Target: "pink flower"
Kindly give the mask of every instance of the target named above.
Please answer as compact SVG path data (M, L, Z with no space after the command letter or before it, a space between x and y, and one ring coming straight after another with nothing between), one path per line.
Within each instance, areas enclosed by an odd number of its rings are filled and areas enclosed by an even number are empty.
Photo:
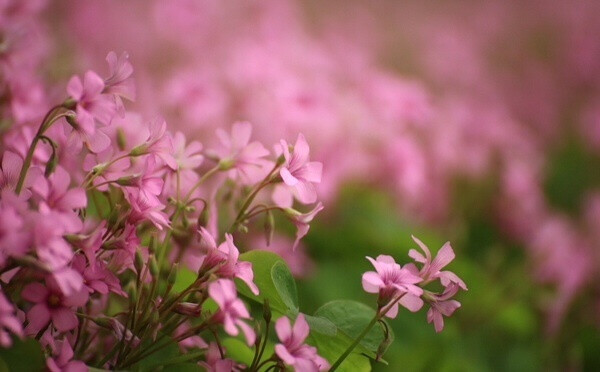
M234 282L228 279L219 279L209 285L208 291L211 298L219 305L220 311L214 315L214 320L224 324L225 331L230 335L237 336L239 332L238 327L241 329L245 336L248 345L254 344L256 336L253 328L246 324L242 319L251 319L250 315L243 302L237 296L236 288Z
M284 209L286 216L293 222L297 229L296 238L293 244L293 250L295 250L299 242L308 232L310 228L309 224L314 218L324 207L320 201L312 210L308 212L303 214L293 209L289 208Z
M69 264L73 256L73 251L70 245L64 240L63 235L67 232L63 223L61 215L49 209L42 204L39 213L33 214L30 223L36 224L33 230L33 245L39 259L51 269L53 270L62 268Z
M276 332L281 343L275 344L275 352L280 359L287 365L294 367L295 371L301 372L324 371L330 367L329 362L317 354L317 349L304 343L309 334L309 326L303 314L299 314L293 328L292 327L289 319L285 316L278 319L275 326Z
M169 222L167 216L161 211L166 207L159 201L158 197L162 192L164 182L163 179L154 175L155 162L153 157L147 157L144 169L140 174L134 176L124 177L118 180L119 184L124 185L125 195L132 208L129 218L130 224L140 220L148 220L161 230L163 226L169 226Z
M238 261L239 255L239 250L234 244L232 235L225 234L226 241L220 244L217 249L213 236L202 226L199 231L202 241L203 246L207 248L207 253L201 265L200 272L205 272L216 267L215 274L222 278L233 279L235 276L245 282L250 289L255 295L259 295L259 289L253 281L254 275L252 268L252 264L249 262Z
M378 303L380 308L384 307L391 301L395 300L398 296L402 296L398 302L393 305L385 315L390 318L395 318L398 312L398 303L402 304L406 308L413 312L418 310L422 307L423 301L419 298L423 294L423 290L414 284L423 281L420 277L414 274L407 268L402 268L391 256L385 255L379 255L376 261L370 257L366 257L372 263L377 272L370 271L363 274L362 281L362 285L364 290L369 293L379 293Z
M23 290L21 294L22 298L34 304L27 313L27 318L30 322L26 328L26 333L30 335L35 334L46 327L51 322L58 331L65 332L73 329L77 327L78 321L73 308L75 308L85 305L88 299L88 294L86 290L82 290L69 296L64 295L53 279L47 277L46 286L40 283L29 283Z
M434 280L439 278L443 286L446 287L453 283L457 284L462 290L467 290L466 284L455 274L449 271L439 271L451 262L456 257L449 242L446 242L439 251L434 260L431 259L431 254L427 246L413 235L412 239L418 244L425 254L425 256L413 249L409 250L409 256L415 260L415 261L424 264L419 274L423 280L423 284L426 284Z
M83 225L75 210L87 207L87 199L85 191L81 188L70 188L71 176L60 165L48 179L42 178L31 187L42 199L44 204L49 208L55 212L66 232L71 233L79 232Z
M12 194L12 198L5 196L0 199L0 267L3 267L8 257L20 257L26 254L29 249L29 244L31 240L30 233L23 214L27 206L25 201Z
M74 257L72 267L80 273L83 278L83 284L91 295L93 293L107 294L113 292L121 296L126 297L126 293L121 288L119 279L106 266L102 261L95 261L86 267L86 260L85 256L79 254Z
M252 132L252 125L247 122L236 122L232 128L231 135L220 129L215 132L220 141L222 146L218 153L221 163L225 170L230 169L230 177L234 178L239 177L244 184L251 184L257 182L265 175L265 166L267 162L263 157L269 155L269 151L258 141L253 142L249 142Z
M17 184L19 177L20 172L23 164L22 158L18 155L14 153L9 151L5 151L2 157L2 162L0 170L0 193L6 190L14 190Z
M449 317L461 306L460 302L450 299L457 293L459 286L453 283L448 286L441 295L427 293L425 297L426 297L431 307L427 313L427 319L428 323L434 323L435 330L439 333L443 330L444 325L443 316Z
M46 361L46 365L49 371L54 372L86 372L90 369L81 361L73 360L74 353L72 348L70 344L67 339L57 342L57 347L59 350L58 355L56 355L52 358L48 358Z
M77 121L82 132L92 136L96 132L96 120L104 124L109 124L115 112L115 107L109 96L102 94L105 87L104 81L94 71L87 71L84 76L83 82L78 76L73 76L70 80L67 87L67 92L77 103L76 107Z
M2 292L0 292L0 347L9 348L12 344L12 338L10 334L11 333L21 338L24 336L22 326L22 322L18 320L15 314L15 308L6 298Z
M112 51L107 54L106 60L109 66L110 76L104 81L105 87L103 93L111 94L114 95L117 100L117 106L122 108L122 102L120 102L120 97L133 101L136 95L134 82L131 76L133 73L133 68L130 62L128 53L124 52L118 57L115 52Z
M172 154L173 152L173 146L171 137L166 128L166 123L164 119L156 118L149 123L147 135L142 144L139 145L131 150L130 155L133 156L139 156L147 154L150 154L163 160L171 169L176 170L178 165Z
M186 147L186 142L185 135L180 132L176 132L173 138L173 150L178 169L183 170L189 170L198 168L202 163L204 159L202 152L203 147L201 143L197 141L191 141Z
M295 143L292 154L288 144L285 140L281 140L281 146L285 160L285 162L280 171L280 174L285 184L291 187L297 198L301 203L306 204L314 203L317 199L317 195L314 183L321 183L322 167L322 163L318 162L309 162L309 147L303 135L299 134Z
M238 371L242 369L243 365L238 364L233 360L221 357L221 350L220 352L219 347L215 342L211 342L205 355L205 360L198 363L199 365L203 367L209 372L225 372Z

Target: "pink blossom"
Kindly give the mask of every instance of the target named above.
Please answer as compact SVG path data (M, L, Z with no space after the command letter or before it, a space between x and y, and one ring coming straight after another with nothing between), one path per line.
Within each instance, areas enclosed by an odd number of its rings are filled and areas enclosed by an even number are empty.
M122 108L122 104L120 101L120 97L133 101L136 95L134 82L131 76L133 73L133 68L130 62L128 53L124 52L118 57L115 52L112 51L107 54L106 60L109 66L110 76L104 81L105 87L103 93L111 94L114 95L117 100L117 106Z
M73 251L70 245L64 240L63 236L67 231L64 226L61 215L49 209L42 204L39 213L32 214L30 223L35 223L35 228L33 231L33 245L39 259L51 269L59 269L65 267L71 260L73 256Z
M165 207L158 198L162 191L164 182L163 179L154 175L155 162L153 157L147 157L144 168L141 173L134 176L124 177L118 180L119 184L124 185L125 195L132 208L130 216L130 222L133 223L140 220L149 220L158 228L162 230L162 226L169 226L169 222L167 217L162 211Z
M79 254L74 257L72 266L80 273L83 278L83 284L91 295L96 292L102 294L108 294L110 291L126 298L126 293L121 288L120 281L108 267L101 261L95 261L86 266L86 260L85 256Z
M46 365L49 371L54 372L86 372L90 369L81 361L73 360L74 353L72 348L70 344L67 339L57 342L58 354L53 357L46 360Z
M426 284L438 278L439 278L443 286L447 287L451 283L456 283L462 290L467 290L466 284L455 274L449 271L439 271L451 262L456 257L449 242L446 242L439 251L435 258L431 260L431 254L427 246L414 236L412 236L413 240L418 244L425 254L425 256L413 249L409 250L409 256L415 260L415 261L424 264L419 274L423 280L423 284Z
M304 343L309 334L309 326L303 314L299 314L293 328L288 317L284 316L278 319L275 326L276 332L281 343L275 344L275 353L286 365L293 366L295 370L299 372L326 371L330 366L327 360L318 355L316 348Z
M147 154L150 154L163 160L171 169L176 170L178 165L172 154L173 152L173 146L171 136L166 128L167 125L164 119L157 118L149 122L147 135L143 142L131 150L130 155L133 156L139 156Z
M252 264L249 262L238 261L239 255L239 249L234 245L232 234L225 234L226 241L222 243L217 247L213 237L203 226L199 231L203 245L207 251L206 255L203 260L200 270L200 272L204 272L215 269L214 273L222 278L233 279L235 276L245 282L246 284L255 295L259 295L259 289L253 281L254 275L252 268Z
M202 152L203 147L201 143L197 141L191 141L186 147L186 143L185 135L180 132L176 132L173 138L173 152L177 164L177 168L181 170L189 170L198 168L202 163L204 159Z
M9 348L12 344L12 338L10 334L11 333L21 338L24 336L22 326L22 322L18 320L15 314L15 308L6 298L2 292L0 292L0 347Z
M364 290L369 293L379 293L379 298L378 303L380 308L384 307L391 301L395 300L398 296L402 296L399 301L392 306L385 315L390 318L395 318L398 312L398 303L402 304L406 308L413 312L418 310L422 307L423 301L419 298L423 294L423 290L414 284L423 281L420 277L412 273L407 267L403 268L390 256L386 255L379 255L376 260L369 257L366 258L372 263L377 272L370 271L363 274L362 281L362 285Z
M281 147L285 159L285 163L280 170L280 174L285 184L291 187L299 201L304 204L309 204L317 201L317 195L314 183L321 183L322 163L318 162L309 162L309 147L303 135L299 133L291 154L289 144L285 140L281 140Z
M0 268L4 265L8 257L20 257L27 253L31 239L26 222L22 211L26 208L25 201L18 198L13 194L12 198L5 196L0 199Z
M83 82L78 76L73 76L70 80L67 87L67 92L76 102L77 124L78 122L81 131L89 135L93 135L96 130L96 120L104 124L109 124L115 112L114 104L111 100L109 95L102 94L105 87L104 81L94 71L87 71L84 76Z
M54 281L51 278L46 280L46 286L40 283L29 283L23 290L21 294L22 298L34 304L27 313L27 318L30 322L26 328L26 333L30 335L38 332L46 327L51 322L58 331L65 332L76 328L78 324L77 317L73 309L85 305L88 299L88 294L86 290L82 290L69 296L65 296Z
M80 231L83 225L75 210L87 207L87 198L85 192L82 188L70 188L71 178L68 172L66 172L60 165L48 179L42 178L31 187L42 199L44 204L53 211L55 212L66 232L73 233Z
M237 336L239 332L238 327L241 329L245 336L248 345L253 345L255 341L256 336L253 328L246 324L242 319L251 319L250 315L243 302L237 297L237 293L235 285L233 281L228 279L219 279L209 285L208 291L210 296L219 306L220 310L214 317L215 321L223 323L225 331L230 335Z
M457 292L460 287L456 284L452 283L447 287L441 295L427 293L426 297L431 307L427 313L427 319L428 323L434 323L435 330L439 333L443 330L444 325L443 316L449 317L453 314L455 310L459 308L462 305L458 301L451 299Z
M217 152L220 158L221 163L225 169L230 169L230 175L233 179L239 177L244 184L251 184L257 182L265 175L265 166L267 162L263 157L269 155L269 151L258 141L250 142L250 138L252 133L252 125L247 122L236 122L232 128L231 135L220 129L215 132L222 146Z
M203 367L209 372L225 372L238 371L243 369L243 365L237 363L231 359L221 357L221 350L220 352L219 347L215 342L211 342L205 355L205 360L198 363L199 365Z
M312 210L306 213L301 213L291 208L287 208L284 210L286 215L292 222L297 227L296 238L292 246L293 250L295 250L299 242L308 232L310 228L309 224L314 218L324 207L320 201Z
M4 190L14 190L17 184L19 177L20 172L23 164L23 159L18 155L14 153L9 151L4 151L2 158L2 164L0 171L0 193L4 192Z

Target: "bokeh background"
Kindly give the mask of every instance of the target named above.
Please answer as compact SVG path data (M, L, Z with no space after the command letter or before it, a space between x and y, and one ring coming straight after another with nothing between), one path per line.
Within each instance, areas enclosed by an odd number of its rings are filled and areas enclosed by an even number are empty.
M41 80L54 83L89 68L105 72L104 58L109 51L128 52L134 66L138 95L133 106L147 118L160 114L171 126L210 146L215 128L228 128L235 120L248 120L254 124L254 137L268 145L284 138L291 142L301 131L311 144L311 157L324 162L324 174L319 193L326 207L297 251L291 252L292 229L285 225L269 248L260 237L250 237L248 247L273 249L287 258L300 280L301 310L310 313L326 301L341 298L375 301L361 291L360 275L371 267L364 257L384 253L406 263L413 233L435 250L450 239L458 257L451 267L470 287L457 298L463 303L439 336L425 321L425 313L404 313L392 322L397 337L386 358L391 366L374 365L380 371L473 371L600 370L600 289L598 285L600 222L600 2L593 0L418 1L164 0L71 0L50 2L40 9L32 40L46 46L37 67ZM27 99L43 108L32 90Z

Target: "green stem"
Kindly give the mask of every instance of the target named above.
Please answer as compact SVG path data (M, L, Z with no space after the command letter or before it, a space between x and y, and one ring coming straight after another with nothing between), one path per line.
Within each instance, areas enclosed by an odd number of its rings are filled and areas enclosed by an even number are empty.
M20 171L19 178L17 184L15 188L15 193L19 195L23 187L26 178L27 172L31 165L37 144L43 134L56 120L65 115L60 115L52 119L52 114L57 110L63 106L62 104L53 107L50 109L43 119L37 132L31 143Z

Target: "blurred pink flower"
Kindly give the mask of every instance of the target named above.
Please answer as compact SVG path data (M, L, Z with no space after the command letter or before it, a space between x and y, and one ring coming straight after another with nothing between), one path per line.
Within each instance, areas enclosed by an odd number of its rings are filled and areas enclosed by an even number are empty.
M239 249L234 245L232 234L225 234L226 240L217 247L213 237L203 226L199 231L202 241L202 245L206 250L206 254L203 259L199 272L213 271L218 276L222 278L232 279L236 277L245 282L255 296L259 294L259 289L253 281L254 276L251 262L238 261L239 255Z
M221 163L225 169L229 169L230 178L239 178L244 184L252 184L258 181L266 175L265 167L269 162L262 158L269 155L269 151L258 141L250 142L250 138L252 133L252 125L247 122L238 122L233 125L230 135L221 129L216 130L216 134L222 146L217 151Z
M12 344L12 338L11 333L20 338L24 337L21 320L20 322L15 314L15 308L13 304L9 302L2 292L0 292L0 345L4 348L10 348Z
M109 95L102 94L105 87L104 81L94 71L87 71L84 76L83 82L78 76L73 76L70 80L67 87L67 91L71 98L76 101L77 122L82 132L89 135L93 135L96 130L96 120L104 124L109 124L115 112L114 104L111 100Z
M426 296L431 307L427 313L427 319L428 323L434 323L435 330L439 333L443 330L444 324L443 316L449 317L453 314L455 310L459 308L462 305L458 301L451 299L458 291L459 287L457 284L453 283L446 287L444 291L441 295L433 294L429 294Z
M289 144L285 140L281 140L281 149L285 159L285 162L280 171L280 174L285 184L291 187L299 201L304 204L314 203L317 199L317 195L314 183L321 183L322 163L318 162L309 162L309 147L303 135L299 133L291 154Z
M51 357L46 360L46 366L50 372L86 372L90 370L83 361L73 360L74 354L73 350L68 340L66 338L61 341L57 341L58 353Z
M214 315L214 320L220 323L223 323L225 331L232 336L237 336L239 332L238 327L241 329L245 336L248 345L253 345L256 339L256 335L253 328L244 322L243 319L251 319L250 315L243 302L237 296L235 284L232 280L226 279L219 279L209 285L208 290L210 297L218 304L220 311Z
M293 327L291 326L290 319L285 316L280 317L275 324L275 329L278 337L281 342L275 345L275 353L286 365L293 366L295 370L299 372L326 371L330 366L327 360L317 354L317 349L304 343L309 334L310 329L303 314L299 314Z
M205 359L207 360L197 363L203 367L209 372L225 372L238 371L243 369L243 365L238 364L234 360L226 358L221 358L221 352L217 343L211 342L206 352ZM223 353L225 353L225 351L222 347Z

